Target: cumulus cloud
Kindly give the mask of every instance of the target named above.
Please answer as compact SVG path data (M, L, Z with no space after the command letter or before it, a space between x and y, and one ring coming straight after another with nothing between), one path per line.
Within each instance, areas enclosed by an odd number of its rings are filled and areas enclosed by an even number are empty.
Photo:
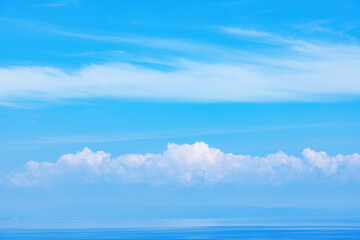
M102 181L114 183L132 183L161 184L173 183L190 185L197 184L214 184L218 183L245 184L282 184L294 181L321 179L357 179L360 172L360 155L356 153L351 155L338 155L334 157L329 156L324 152L317 152L307 148L302 152L303 158L288 155L281 151L264 157L245 155L237 155L230 153L224 153L218 149L209 147L205 142L198 142L193 144L179 144L169 143L166 150L159 154L150 153L144 154L125 154L118 157L113 157L108 153L101 151L94 152L87 148L74 154L66 154L62 156L55 162L44 162L28 161L23 170L8 173L3 176L4 183L20 186L59 184L70 180L80 182L95 182Z

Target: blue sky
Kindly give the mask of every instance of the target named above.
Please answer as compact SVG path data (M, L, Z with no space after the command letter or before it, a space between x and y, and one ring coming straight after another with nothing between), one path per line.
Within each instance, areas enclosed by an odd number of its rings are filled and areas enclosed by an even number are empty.
M215 219L258 216L267 217L321 216L354 214L359 212L360 135L360 52L359 3L355 1L235 1L97 1L93 0L45 1L3 1L0 5L0 210L0 220L16 226L18 220L50 219L73 220L117 220L127 218L208 218Z

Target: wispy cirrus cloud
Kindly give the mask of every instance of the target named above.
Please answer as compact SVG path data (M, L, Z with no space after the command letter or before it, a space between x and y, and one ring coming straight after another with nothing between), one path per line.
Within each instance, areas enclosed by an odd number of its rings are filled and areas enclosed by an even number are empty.
M300 52L311 52L317 49L317 44L312 43L309 41L307 41L277 34L266 32L253 30L249 30L241 28L231 27L220 27L219 29L223 32L229 34L239 37L250 39L253 41L257 41L269 44L285 47Z
M273 132L296 129L310 129L321 128L330 129L339 128L360 127L360 124L310 124L305 125L290 125L268 126L250 126L238 128L230 127L232 128L212 129L183 129L176 131L165 131L147 132L122 134L118 133L108 134L106 135L102 134L90 135L92 134L84 135L50 136L27 140L9 141L0 141L1 146L0 150L4 149L8 150L10 148L15 146L21 149L21 146L25 146L32 145L37 146L45 144L68 144L81 143L85 144L90 143L119 142L133 140L165 139L199 136L215 135L230 134L245 133L268 132Z
M77 2L79 2L79 0L64 0L60 1L56 1L45 3L38 6L47 7L65 7Z
M168 71L125 63L116 63L97 65L89 65L74 71L66 71L58 68L34 66L24 67L9 67L0 69L0 100L7 103L17 99L51 100L75 98L108 97L113 98L142 98L163 99L183 101L310 101L325 100L337 95L360 95L360 84L358 80L360 59L359 58L360 48L356 46L351 47L343 46L343 51L337 50L325 53L323 58L304 60L264 59L262 64L231 63L206 63L183 61L168 63L174 70Z
M41 6L48 7L64 7L68 5L67 3L61 2L57 2L55 3L50 3L41 5Z
M313 43L272 33L225 27L220 29L225 33L284 46L285 53L279 54L275 50L274 55L248 51L240 46L231 48L216 45L178 39L171 39L148 37L131 37L89 34L60 30L51 25L46 24L19 22L27 26L56 34L87 40L119 42L169 50L179 53L186 53L180 58L178 54L169 55L167 59L152 60L156 65L170 67L165 71L160 68L123 62L112 62L100 64L89 64L72 71L50 66L16 66L0 68L0 101L9 104L15 100L21 101L28 99L44 101L65 99L102 97L109 98L131 98L158 99L176 101L232 101L236 102L277 101L311 101L326 100L339 96L360 96L360 84L358 80L360 59L360 46L354 43ZM193 58L194 54L203 58ZM138 59L146 59L145 55ZM206 58L213 60L207 62Z
M202 142L192 144L185 144L181 145L169 143L166 150L159 154L150 153L144 154L125 154L114 158L108 153L101 151L94 152L87 148L74 154L66 154L62 156L55 162L43 162L29 161L22 171L11 172L3 175L2 182L9 185L23 186L61 184L65 181L86 182L90 183L101 181L116 183L164 184L173 183L190 185L197 184L214 184L219 182L233 184L284 184L295 181L310 180L323 181L340 180L336 182L359 180L360 166L360 154L330 156L324 152L317 152L308 148L304 149L302 153L303 158L295 157L280 151L274 154L270 154L264 157L223 153L220 149L212 148Z
M168 38L143 35L137 35L121 33L120 34L108 33L90 33L82 31L77 31L65 29L50 23L38 21L30 21L21 19L7 18L2 18L2 21L10 22L16 25L21 26L42 32L46 34L52 34L74 38L82 39L86 41L94 41L118 43L130 44L145 47L163 49L174 51L209 54L224 55L230 54L228 48L222 46L209 43L199 42L188 39Z

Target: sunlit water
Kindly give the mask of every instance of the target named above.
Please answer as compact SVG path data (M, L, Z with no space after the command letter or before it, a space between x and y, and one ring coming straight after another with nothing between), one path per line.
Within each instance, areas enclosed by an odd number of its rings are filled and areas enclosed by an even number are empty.
M59 230L41 229L0 229L0 240L10 240L14 239L23 240L39 240L72 239L80 240L85 239L89 240L116 239L201 239L282 239L290 240L305 239L319 240L324 239L360 239L360 228L356 227L268 227L203 227L199 228L149 228L143 229L139 228L119 229L83 229L73 230L65 229Z

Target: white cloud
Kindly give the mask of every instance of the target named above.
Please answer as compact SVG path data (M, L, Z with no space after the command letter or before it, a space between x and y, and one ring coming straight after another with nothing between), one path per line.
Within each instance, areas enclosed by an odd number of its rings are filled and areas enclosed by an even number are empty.
M346 171L356 171L360 170L360 155L357 153L350 155L346 155L344 156L340 154L334 157L328 156L326 152L316 152L308 148L303 150L302 154L305 158L311 165L313 169L319 169L327 176L329 176L345 170Z
M102 151L94 152L87 148L75 154L64 154L57 162L41 162L29 161L22 171L10 172L3 177L3 182L20 186L43 185L67 181L78 182L94 182L99 181L125 183L135 183L158 184L174 183L191 185L192 184L214 184L220 182L238 184L281 184L293 181L300 181L309 177L323 179L357 179L360 172L360 155L356 153L352 155L338 155L332 158L324 152L316 152L308 148L303 151L303 159L288 155L281 151L277 153L262 157L224 153L220 149L212 148L202 142L191 144L185 144L181 145L169 143L166 150L160 154L125 154L115 158Z
M311 165L320 169L327 175L329 175L334 174L337 170L339 164L341 164L341 157L340 159L336 157L331 158L324 152L316 152L308 148L305 148L302 153L305 157L311 164Z
M257 50L249 51L213 45L182 41L178 39L167 39L136 37L107 36L77 33L59 30L51 26L35 24L28 24L34 28L38 28L53 33L86 40L119 42L175 51L171 61L164 59L159 60L160 65L166 64L171 70L164 71L154 68L126 63L117 62L87 65L76 70L68 71L59 68L46 66L17 66L0 68L0 104L10 105L16 101L20 102L25 99L45 101L66 99L99 97L104 98L145 98L184 101L304 101L324 100L340 95L360 95L360 83L358 79L360 72L360 47L356 44L346 44L318 42L314 43L275 34L237 28L221 28L225 32L250 39L257 39L282 46L281 50L274 48L272 54L262 54ZM185 54L185 59L191 59L194 52L206 59L213 59L212 63L201 60L174 60L178 53ZM140 56L139 59L146 59L146 56Z
M246 37L252 37L257 38L266 37L266 38L270 37L274 37L273 34L272 34L265 32L258 31L252 30L248 30L239 28L225 27L221 27L220 29L230 34L233 34Z
M173 64L175 70L165 72L161 70L121 63L117 63L101 65L89 65L71 73L54 67L9 67L0 69L0 102L10 102L14 100L28 99L35 100L54 100L72 98L107 97L114 98L142 98L165 99L184 101L257 101L316 100L319 96L326 97L338 94L360 95L360 83L358 79L360 72L360 48L354 46L352 50L345 47L337 52L319 50L324 55L321 59L300 61L294 60L262 59L262 64L236 64L181 62Z
M226 27L222 27L219 29L228 34L231 34L235 36L246 38L265 43L270 44L289 47L293 48L293 50L301 51L308 50L312 50L317 47L316 45L304 40L296 39L289 37L272 33L252 30L243 29L241 28Z

